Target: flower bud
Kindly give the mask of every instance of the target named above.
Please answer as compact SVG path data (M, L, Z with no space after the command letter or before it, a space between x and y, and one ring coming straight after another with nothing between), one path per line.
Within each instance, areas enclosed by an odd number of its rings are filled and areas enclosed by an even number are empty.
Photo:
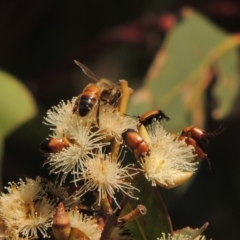
M52 228L53 234L56 239L57 240L67 240L69 237L71 232L70 221L70 220L67 214L66 214L64 206L62 202L59 204L53 217L53 221Z

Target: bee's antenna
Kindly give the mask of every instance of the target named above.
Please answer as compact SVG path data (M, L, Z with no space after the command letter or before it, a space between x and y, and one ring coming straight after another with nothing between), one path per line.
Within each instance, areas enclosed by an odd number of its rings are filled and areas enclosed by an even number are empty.
M88 68L83 64L80 62L76 60L74 60L75 64L79 66L81 68L85 75L92 79L96 81L98 81L101 79Z

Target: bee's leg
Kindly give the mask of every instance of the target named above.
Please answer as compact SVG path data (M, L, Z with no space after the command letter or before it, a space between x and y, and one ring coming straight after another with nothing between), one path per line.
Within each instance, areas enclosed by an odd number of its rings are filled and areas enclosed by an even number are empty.
M98 126L100 127L99 117L100 113L100 100L98 100L97 106L96 119Z

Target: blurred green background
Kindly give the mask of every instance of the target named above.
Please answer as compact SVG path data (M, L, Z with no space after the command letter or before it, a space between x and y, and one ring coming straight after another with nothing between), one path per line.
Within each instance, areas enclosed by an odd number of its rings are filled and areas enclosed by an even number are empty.
M159 49L179 23L184 22L183 9L190 6L208 18L214 24L230 34L240 33L240 5L237 1L229 0L196 1L184 0L179 1L167 0L97 1L54 1L50 0L34 1L0 1L0 68L12 74L23 82L33 95L38 109L38 115L10 134L3 140L4 146L2 173L3 185L7 185L8 181L15 181L21 177L48 176L47 166L41 167L45 159L38 150L39 143L47 137L49 133L48 127L42 124L46 111L61 100L66 100L80 93L89 80L73 62L74 58L81 61L98 75L116 81L123 78L128 80L131 87L135 89L148 85L157 92L152 95L161 95L168 96L168 90L160 90L151 83L151 77L147 73ZM202 105L194 105L194 114L188 115L188 120L196 125L196 119L201 119L200 124L204 124L204 128L210 131L215 129L223 122L226 127L225 132L211 140L207 150L211 164L211 171L206 161L202 163L192 182L184 187L170 190L160 189L169 211L172 221L174 230L189 226L197 228L207 221L211 223L205 233L208 239L237 239L239 233L238 229L240 222L240 173L240 142L238 138L240 131L240 104L238 92L239 78L235 76L238 81L228 98L233 97L228 107L229 111L221 118L212 114L217 105L216 99L212 97L211 90L218 79L214 69L205 90L206 94ZM184 127L185 122L181 120L181 112L173 113L164 106L162 110L171 117L171 123L165 124L167 128L176 130L170 125L176 123L179 131ZM8 102L15 102L18 106L18 110L26 111L26 105L19 101L14 91L6 89L6 94L0 98L1 104ZM187 49L189 37L186 33L179 44L179 48L184 45ZM203 41L211 39L208 31L203 29L202 36ZM0 120L9 112L7 108L0 113ZM176 75L180 75L181 69L175 68L170 71L176 71ZM236 73L236 69L229 69L230 75ZM3 91L3 83L0 78L0 87ZM224 95L224 91L219 95L222 99ZM174 60L174 51L171 56ZM151 103L149 107L156 106Z

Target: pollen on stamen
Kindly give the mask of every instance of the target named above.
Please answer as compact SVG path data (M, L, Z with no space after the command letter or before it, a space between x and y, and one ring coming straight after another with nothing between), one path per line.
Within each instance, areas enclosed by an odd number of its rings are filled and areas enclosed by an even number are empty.
M90 217L85 215L81 213L77 210L71 210L66 214L68 214L70 221L70 223L71 227L76 228L80 230L86 234L91 240L99 240L102 232L102 230L97 224L96 220L93 219L93 217Z
M129 195L128 190L139 190L133 186L130 182L124 180L128 178L131 178L138 173L132 164L127 165L123 167L120 161L116 162L116 161L112 159L112 155L103 153L102 147L99 147L98 151L93 159L88 159L85 161L83 163L82 175L74 181L86 180L84 184L79 191L80 196L84 195L85 192L97 190L99 195L99 205L106 192L112 198L117 206L119 206L116 199L115 195L115 191L121 191L125 194L133 198L135 196Z
M13 183L8 187L9 193L0 195L0 200L0 215L4 222L8 230L15 232L15 234L20 235L26 238L35 238L39 237L39 233L44 237L48 237L47 230L51 224L52 217L55 207L55 201L47 199L43 189L42 188L40 182L40 177L35 180L26 178L26 181L20 180L18 184ZM14 205L14 214L11 213Z
M69 120L70 122L73 115L72 109L76 98L74 98L70 101L64 102L63 100L56 106L54 106L50 109L47 111L47 115L48 116L44 117L44 124L54 127L53 130L54 130L58 131L59 127L63 128L64 129L66 125L67 127Z
M113 107L107 105L102 107L101 107L99 119L99 128L106 132L107 135L115 139L118 143L122 143L122 133L126 131L126 130L130 128L131 129L137 130L137 121L136 119L115 110Z
M189 236L181 234L174 234L174 235L162 233L162 235L159 239L158 237L157 240L192 240L192 236ZM206 237L201 235L194 238L196 240L206 240Z
M154 121L148 131L149 136L150 140L149 142L150 154L140 158L140 164L144 172L146 178L151 181L153 186L158 185L168 188L174 187L182 183L192 176L192 175L196 169L196 163L192 163L188 159L193 159L195 156L192 151L192 147L183 145L182 143L177 140L175 136L167 132L163 127L158 121Z
M72 118L72 121L70 121L67 130L71 139L71 143L68 148L64 148L63 150L56 153L50 153L47 163L50 169L50 173L56 173L60 178L60 184L64 183L66 178L69 173L73 174L74 179L78 178L80 173L80 169L83 169L83 163L85 160L94 158L94 151L99 147L99 142L103 140L106 136L98 129L93 128L91 120L89 121L83 121L78 119ZM109 141L101 144L105 146L109 145Z

